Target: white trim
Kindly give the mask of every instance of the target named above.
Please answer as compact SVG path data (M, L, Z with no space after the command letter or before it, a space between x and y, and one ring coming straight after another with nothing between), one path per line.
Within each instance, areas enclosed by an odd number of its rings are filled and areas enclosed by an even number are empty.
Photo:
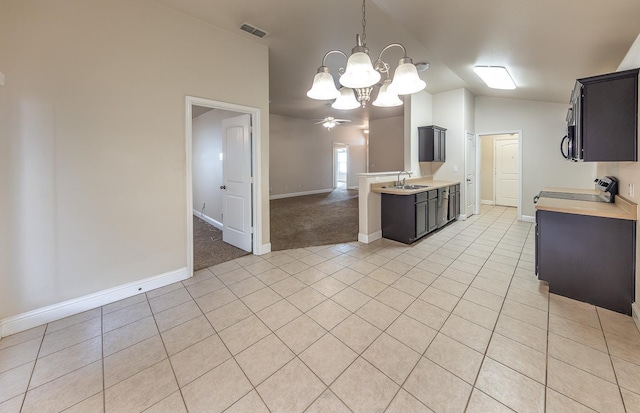
M192 218L193 204L192 149L192 106L194 105L243 113L250 114L251 118L251 131L252 137L251 141L253 181L252 190L252 208L254 235L253 233L252 247L253 253L257 255L264 254L262 240L263 227L262 214L262 182L261 165L262 161L261 146L261 109L191 96L186 96L185 103L185 116L186 192L187 246L187 266L189 274L193 275L193 222Z
M481 205L487 205L494 206L495 204L495 202L491 200L482 200L480 201Z
M112 288L62 302L0 320L0 338L13 334L98 307L111 303L145 292L187 279L191 276L186 267Z
M223 224L220 222L210 217L205 214L203 214L198 211L194 209L193 211L193 215L199 218L200 218L211 225L222 231L223 229Z
M633 302L635 303L632 303L632 317L639 331L640 331L640 307L637 302Z
M347 187L347 189L352 190L359 190L359 186L356 185L356 186Z
M338 142L333 142L332 145L333 170L333 180L332 185L335 189L337 187L336 164L336 148L345 148L347 155L347 170L345 174L345 187L348 185L349 179L350 158L349 151L349 144L342 143Z
M283 194L271 195L269 199L271 200L287 198L294 197L309 195L319 194L324 193L329 193L333 191L334 189L330 188L332 189L325 189L319 190L307 191L292 193Z
M261 245L260 252L261 253L257 254L255 255L259 255L266 254L272 252L272 247L271 243L267 243L269 244L265 244Z
M358 241L364 243L370 243L379 239L382 238L382 231L380 230L368 235L366 234L359 233L358 236Z
M524 222L535 223L535 216L530 216L522 215L521 221Z
M456 218L454 219L457 221L466 221L468 217L467 216L466 214L461 214Z

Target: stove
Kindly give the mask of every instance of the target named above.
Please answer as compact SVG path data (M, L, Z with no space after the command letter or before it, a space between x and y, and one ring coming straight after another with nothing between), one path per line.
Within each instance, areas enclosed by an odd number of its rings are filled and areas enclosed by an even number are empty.
M615 177L605 176L604 178L595 178L595 188L598 194L589 194L571 193L547 191L541 191L538 196L534 197L534 203L536 203L540 197L573 200L593 202L601 202L614 203L616 194L618 193L618 181Z

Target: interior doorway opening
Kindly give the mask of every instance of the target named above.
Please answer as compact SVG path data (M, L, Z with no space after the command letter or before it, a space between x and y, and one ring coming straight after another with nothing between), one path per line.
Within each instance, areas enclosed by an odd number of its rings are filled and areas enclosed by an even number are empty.
M333 190L345 190L348 188L348 184L349 148L348 144L333 142Z
M480 204L491 205L513 207L518 207L519 218L521 209L521 148L519 132L511 132L507 133L483 134L479 136L480 163L479 161Z
M187 212L187 254L188 266L191 272L238 258L257 251L256 220L256 189L258 178L252 174L257 169L254 164L255 133L251 125L258 124L259 113L257 109L192 97L187 97L186 108Z

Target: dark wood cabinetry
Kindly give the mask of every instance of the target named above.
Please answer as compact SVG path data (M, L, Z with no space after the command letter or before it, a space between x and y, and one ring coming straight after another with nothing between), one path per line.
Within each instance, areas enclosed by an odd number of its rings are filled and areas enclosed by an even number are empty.
M458 184L449 187L449 192L448 215L448 221L454 220L458 218L460 214L460 185Z
M638 93L638 69L591 77L577 80L582 86L580 130L578 132L582 137L582 160L587 161L637 161Z
M539 210L536 213L536 243L535 266L539 279L549 282L550 292L582 301L625 314L631 314L631 305L634 295L635 271L635 221Z
M437 188L411 195L382 194L381 203L381 214L382 234L384 238L390 239L409 244L438 229L439 203ZM449 186L449 196L448 203L444 211L449 222L459 216L460 210L459 193L460 185Z
M435 125L418 127L419 147L419 162L445 162L446 158L446 129Z

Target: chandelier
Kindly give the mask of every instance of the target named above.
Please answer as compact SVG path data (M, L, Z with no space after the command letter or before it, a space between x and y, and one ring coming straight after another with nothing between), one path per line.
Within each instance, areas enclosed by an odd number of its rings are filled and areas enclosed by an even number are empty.
M366 19L365 0L362 1L362 34L356 34L356 46L352 49L350 57L340 50L331 50L325 54L314 78L311 89L306 93L309 98L320 100L335 100L331 106L336 109L354 109L360 106L364 108L371 97L374 86L381 84L376 100L371 104L375 106L388 107L403 105L398 95L407 95L415 93L425 88L426 84L418 75L416 67L411 58L407 56L406 48L401 43L392 43L383 48L373 65L366 44ZM335 53L342 54L347 60L346 68L339 68L339 82L342 87L338 90L335 85L334 78L325 64L327 57ZM393 47L400 47L403 51L404 57L400 59L392 80L389 76L390 65L382 60L383 53ZM384 74L384 80L380 81ZM427 68L429 64L424 64Z

